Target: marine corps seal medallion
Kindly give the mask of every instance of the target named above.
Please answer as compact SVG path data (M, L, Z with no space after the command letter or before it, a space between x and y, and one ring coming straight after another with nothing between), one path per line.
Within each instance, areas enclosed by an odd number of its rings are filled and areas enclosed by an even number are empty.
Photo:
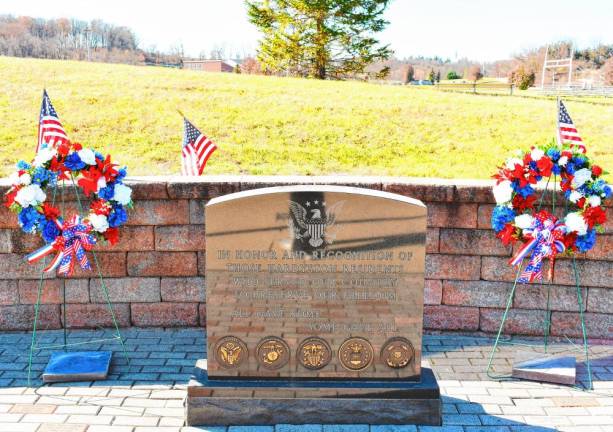
M219 340L215 348L215 353L217 361L222 367L230 369L231 368L236 368L241 365L244 360L248 357L248 349L244 342L237 338L232 336L226 336Z
M373 349L370 343L365 339L356 337L346 340L340 347L338 354L339 359L343 367L352 371L357 371L365 369L372 363L373 357Z
M411 343L407 339L400 337L395 337L388 340L381 350L381 361L391 368L401 369L405 367L410 363L414 356L414 350Z
M290 352L289 347L286 342L279 338L270 336L263 339L258 345L256 349L256 356L259 364L266 369L275 370L282 367L288 363L290 356Z
M331 349L328 343L322 339L317 337L311 337L304 340L299 346L297 353L297 358L301 365L308 369L315 370L323 368L330 362L332 355Z

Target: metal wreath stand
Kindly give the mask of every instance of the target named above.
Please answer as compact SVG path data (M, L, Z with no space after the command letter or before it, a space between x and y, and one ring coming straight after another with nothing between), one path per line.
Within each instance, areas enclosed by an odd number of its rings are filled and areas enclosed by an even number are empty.
M45 280L43 271L42 269L38 284L37 297L34 310L34 318L28 365L28 386L31 386L32 365L35 352L46 350L53 350L57 349L67 352L72 347L114 341L116 341L120 343L124 356L129 365L129 359L125 345L124 340L121 335L116 317L100 267L95 249L91 250L98 277L104 295L105 301L111 316L114 328L115 334L110 337L80 342L68 343L68 326L66 310L66 286L63 287L63 296L61 314L61 319L63 316L63 343L37 346L37 329L43 288ZM79 193L74 177L71 173L71 182L77 201L80 213L83 214L84 210ZM65 180L62 180L61 193L60 191L62 213L65 209L64 191L66 187ZM52 205L55 205L58 186L57 181L53 188ZM46 263L48 257L45 257L43 262Z
M544 353L547 354L551 327L551 317L552 313L550 301L551 286L553 283L553 278L547 284L541 278L539 285L547 285L547 303L544 322L544 331L543 344L535 343L517 342L513 340L513 336L509 336L506 340L501 338L508 313L513 303L515 291L523 268L525 257L518 267L514 282L506 303L506 307L497 333L494 345L490 353L486 371L488 377L497 380L508 380L512 378L510 374L495 374L492 369L492 364L499 345L511 345L528 347L532 348L536 347L540 347L544 348ZM580 321L583 341L582 346L575 343L565 334L564 337L572 347L567 350L583 353L587 370L588 385L587 390L593 390L593 384L590 364L588 340L584 312L584 303L581 291L580 281L576 261L574 254L571 259L577 298L578 312L580 317ZM555 214L556 203L557 175L554 175L554 181L552 193L552 214ZM549 188L550 178L548 178L538 203L537 210L538 212L541 208L545 197ZM566 201L565 206L566 213L568 210L568 204ZM575 385L574 387L583 390L582 386Z

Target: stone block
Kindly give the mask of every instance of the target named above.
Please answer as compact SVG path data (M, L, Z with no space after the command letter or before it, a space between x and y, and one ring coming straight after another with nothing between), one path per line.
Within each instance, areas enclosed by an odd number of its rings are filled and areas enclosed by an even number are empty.
M511 247L503 245L492 230L458 229L441 229L440 236L440 252L447 254L465 254L482 255L509 256L511 252Z
M161 291L162 301L167 302L205 302L205 281L203 277L191 277L187 278L161 278Z
M440 305L442 296L442 281L438 280L429 280L425 280L424 297L424 304L431 305Z
M529 309L537 309L546 310L547 306L548 284L519 284L516 288L513 305L514 308ZM549 296L549 307L552 310L567 311L578 311L579 309L576 289L574 286L550 285ZM587 299L587 289L583 288L582 291L583 310L585 310Z
M167 185L167 181L156 181L146 177L140 178L130 177L125 183L132 188L132 197L133 201L146 200L168 199Z
M91 328L102 327L106 328L113 327L112 315L107 304L70 304L66 306L66 319L62 320L68 328ZM129 305L125 303L112 304L115 317L120 327L126 327L130 325L130 314Z
M96 246L96 251L110 251L114 252L125 251L149 251L154 249L154 236L153 232L154 228L151 226L122 226L120 230L119 239L118 243L114 245L106 244L102 242Z
M198 272L196 252L129 252L127 268L129 276L195 276Z
M436 279L478 280L480 275L481 257L477 256L452 255L432 254L428 254L426 257L426 269L425 273L427 278Z
M205 224L205 208L207 201L203 200L189 200L189 220L190 224L198 224L200 225Z
M178 225L176 226L160 226L155 228L155 249L159 251L197 251L205 249L205 232L204 225Z
M613 314L607 313L591 313L589 312L584 314L584 318L588 338L594 338L613 339ZM582 337L582 332L581 328L580 317L578 313L568 312L552 312L552 334L556 336Z
M426 305L424 308L424 328L435 330L477 330L479 327L479 308L473 307L448 306L444 305Z
M161 300L160 291L160 278L128 277L130 278L108 278L104 279L111 302L158 302ZM92 303L102 303L107 302L102 289L100 279L96 278L91 280L90 285L90 297Z
M467 306L490 307L505 307L509 295L511 291L512 285L508 283L500 282L474 281L457 281L447 280L443 282L442 303L448 305Z
M540 310L510 309L503 330L503 334L534 335L544 335L545 312ZM504 309L480 308L480 330L491 333L496 333L499 329L504 311Z
M581 286L605 287L610 287L613 279L613 265L609 262L605 261L575 260ZM575 285L575 276L572 264L573 261L569 259L557 260L555 265L554 282L558 284L571 285Z
M426 232L426 253L439 253L439 234L440 228L428 228Z
M135 206L134 211L130 212L127 225L164 225L189 224L189 206L187 200L144 200L138 202L138 206Z
M587 308L589 312L613 313L613 289L609 288L589 288L587 298ZM584 296L583 301L586 301Z
M134 303L131 305L132 319L132 324L141 327L154 327L158 326L167 327L173 327L198 326L198 304L190 303L154 303L150 304L140 303Z
M34 318L34 305L14 305L12 306L0 306L0 328L4 330L32 330ZM39 316L37 326L38 330L51 329L56 329L60 328L60 309L59 305L41 305L39 312Z
M19 302L18 286L17 281L13 280L0 280L0 305L11 305L18 304Z
M173 180L168 182L168 192L171 199L204 199L208 200L212 198L238 191L239 182L228 182L228 177L221 176L217 177L211 176L207 176L206 181L182 180Z
M436 203L427 203L428 211L428 227L457 228L477 228L477 204L449 203Z
M75 264L74 273L70 278L92 278L98 276L98 267L103 277L121 277L126 275L126 252L96 252L97 265L92 253L90 251L87 255L91 265L91 270L84 270L77 264Z

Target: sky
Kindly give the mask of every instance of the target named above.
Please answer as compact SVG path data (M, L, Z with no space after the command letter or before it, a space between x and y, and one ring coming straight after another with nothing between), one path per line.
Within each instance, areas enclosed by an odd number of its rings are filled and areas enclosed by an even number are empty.
M537 47L549 42L564 39L572 39L579 48L600 43L613 43L613 0L515 0L511 2L498 0L393 0L384 15L391 24L378 36L382 43L389 44L399 58L414 56L437 56L453 60L465 57L478 62L509 58L525 49ZM197 56L201 53L209 54L212 49L222 47L233 55L239 52L242 56L255 52L259 35L257 30L248 20L243 0L174 0L170 1L118 0L93 1L81 0L0 0L0 14L23 15L48 18L68 17L86 20L101 19L112 24L129 26L137 35L142 49L154 46L163 51L182 44L186 55Z

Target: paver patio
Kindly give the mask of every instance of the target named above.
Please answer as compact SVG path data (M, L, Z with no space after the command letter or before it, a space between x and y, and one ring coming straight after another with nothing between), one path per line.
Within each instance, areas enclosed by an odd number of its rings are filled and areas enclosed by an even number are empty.
M447 431L451 432L546 431L613 431L613 345L592 344L590 350L595 390L587 392L564 386L516 381L492 381L484 372L493 339L485 337L460 336L455 334L429 335L424 336L424 356L437 375L443 396L443 427L355 425L324 425L257 427L183 427L185 389L196 359L205 357L205 336L202 329L132 329L122 331L129 352L130 364L126 362L117 343L86 345L87 349L107 349L115 351L110 377L107 381L49 385L43 386L38 377L48 361L49 352L39 352L34 361L36 379L31 387L27 387L27 359L31 338L30 333L0 333L0 432L34 431L39 432L186 432L199 431L222 432L412 432ZM70 331L71 342L94 340L110 336L110 331ZM514 349L507 346L496 357L495 366L500 371L510 370ZM41 343L62 342L63 331L41 331ZM579 357L578 378L585 381L585 366ZM553 352L565 349L569 345L557 343L552 346Z

